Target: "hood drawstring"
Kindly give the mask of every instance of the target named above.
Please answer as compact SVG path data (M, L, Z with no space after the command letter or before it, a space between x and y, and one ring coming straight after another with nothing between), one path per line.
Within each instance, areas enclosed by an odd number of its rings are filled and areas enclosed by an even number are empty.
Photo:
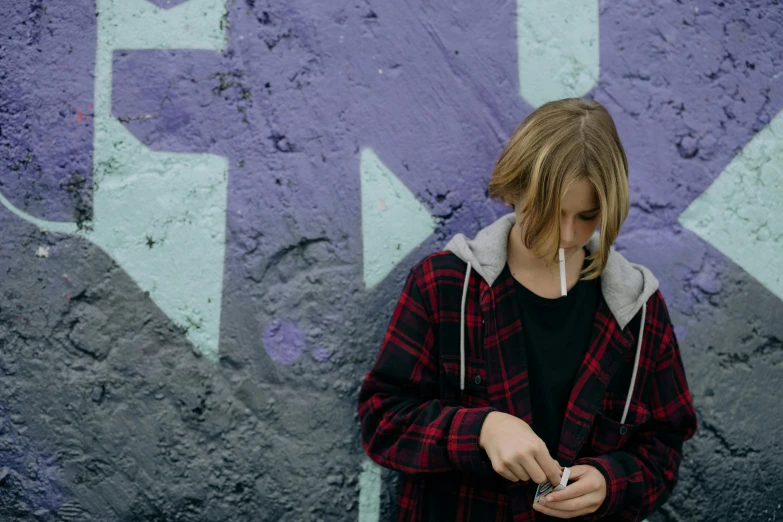
M468 261L463 290L461 306L460 339L460 391L464 391L465 381L465 312L467 295L472 264Z
M465 383L465 327L466 303L472 264L468 261L463 288L460 321L460 391L464 391ZM622 417L621 424L625 424L636 381L643 340L643 336L646 319L646 313L647 303L643 302L639 332L631 381L625 403Z
M643 339L644 327L645 327L647 303L643 302L641 319L634 364L631 381L626 399L623 413L621 421L621 424L624 424L627 416L637 376Z

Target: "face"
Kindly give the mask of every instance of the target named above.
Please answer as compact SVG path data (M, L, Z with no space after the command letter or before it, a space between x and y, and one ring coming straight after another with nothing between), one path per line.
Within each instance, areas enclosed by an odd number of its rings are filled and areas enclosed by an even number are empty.
M563 197L561 204L561 212L560 247L565 249L567 255L575 252L586 244L595 230L600 220L600 211L598 201L593 187L587 179L581 179L570 187Z
M589 240L599 223L600 219L600 213L599 204L593 186L585 179L581 179L573 184L565 194L561 202L561 212L560 247L564 248L566 256L570 256L584 246ZM516 205L506 202L510 206L515 206L517 215L518 222L525 222L520 213L522 197Z

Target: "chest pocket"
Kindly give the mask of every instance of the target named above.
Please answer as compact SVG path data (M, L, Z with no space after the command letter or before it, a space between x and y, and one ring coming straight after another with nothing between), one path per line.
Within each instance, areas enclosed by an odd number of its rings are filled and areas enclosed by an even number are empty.
M590 436L590 447L597 454L602 454L621 449L640 428L651 419L651 411L644 405L639 403L635 400L631 402L625 424L621 422L624 406L624 400L611 397L602 399L600 411L596 416Z
M460 405L466 407L485 407L489 405L486 368L484 359L472 357L465 357L465 385L464 392L460 393L460 357L456 355L443 355L441 359L442 378L440 383L441 399L447 405Z

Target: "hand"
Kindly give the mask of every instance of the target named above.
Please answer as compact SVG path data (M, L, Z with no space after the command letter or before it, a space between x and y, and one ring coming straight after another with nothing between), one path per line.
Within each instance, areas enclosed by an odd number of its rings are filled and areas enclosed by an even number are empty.
M562 469L558 462L551 457L544 442L536 435L527 423L517 417L497 411L489 413L482 427L479 439L479 444L486 452L492 463L493 469L503 477L513 482L532 480L539 484L549 481L559 483L562 476Z
M574 480L563 490L554 492L539 500L533 507L538 512L558 518L571 518L595 512L602 504L606 496L606 482L602 473L592 466L584 465L577 465L570 468L570 475L569 480Z

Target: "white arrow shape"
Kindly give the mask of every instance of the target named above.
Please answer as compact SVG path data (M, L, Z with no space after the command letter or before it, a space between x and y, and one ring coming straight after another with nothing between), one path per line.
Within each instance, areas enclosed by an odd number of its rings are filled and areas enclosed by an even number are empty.
M596 86L599 76L599 15L598 0L517 0L517 34L519 81L520 95L531 105L538 107L546 102L558 99L583 96Z
M746 271L781 300L783 300L783 210L783 112L781 112L747 144L729 164L712 185L683 212L679 218L681 224L701 237Z
M432 234L436 227L436 222L427 210L401 181L380 160L372 149L362 149L360 161L364 283L367 288L373 288L378 284L413 250Z

